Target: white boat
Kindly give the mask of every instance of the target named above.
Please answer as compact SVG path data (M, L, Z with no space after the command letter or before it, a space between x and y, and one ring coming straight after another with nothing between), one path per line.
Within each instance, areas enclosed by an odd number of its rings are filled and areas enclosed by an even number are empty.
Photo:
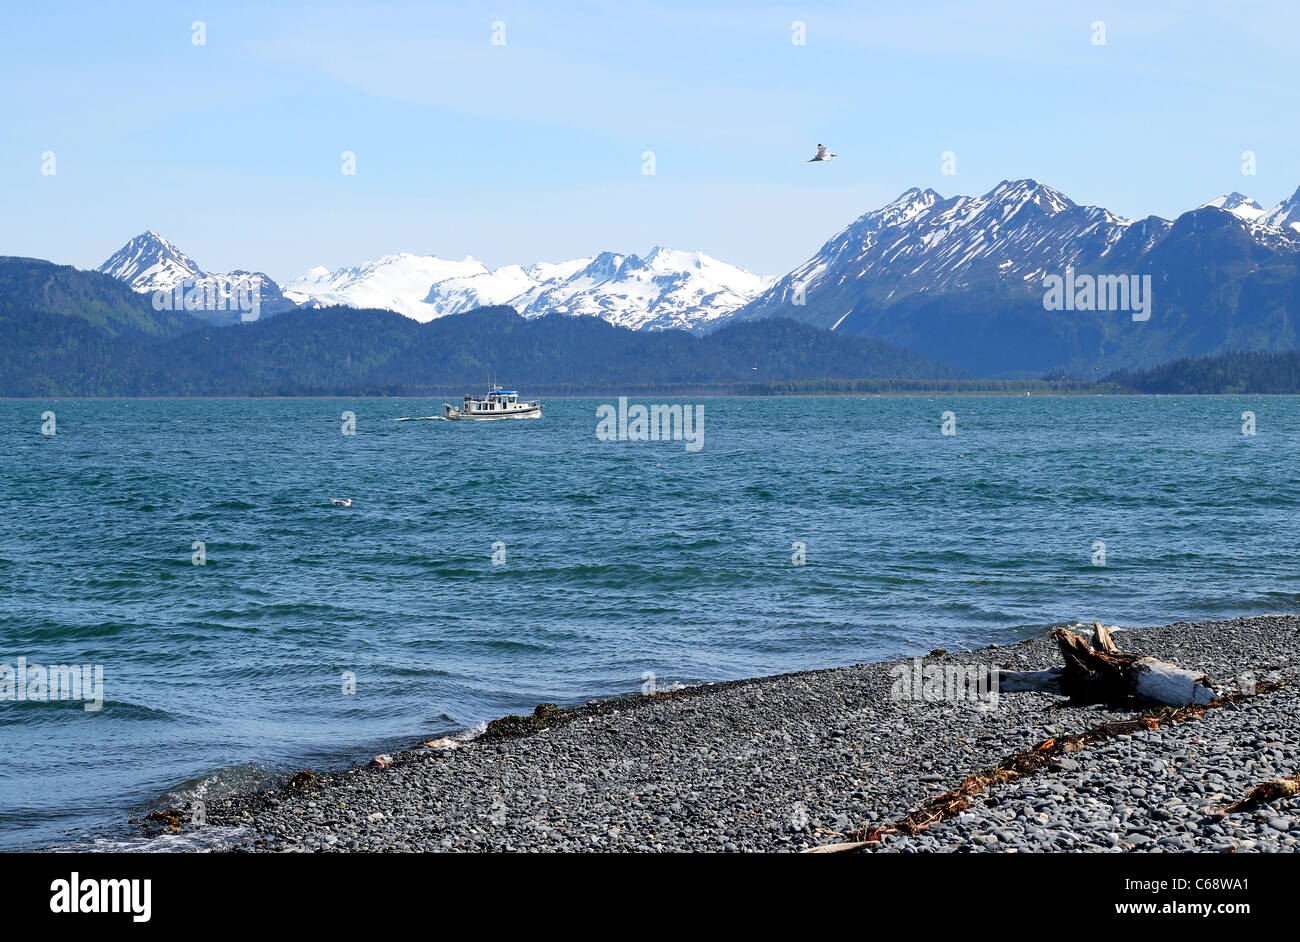
M493 385L487 395L479 397L468 394L464 396L463 404L459 407L444 402L444 418L451 420L537 419L541 417L541 401L521 401L516 391L503 389L497 385Z

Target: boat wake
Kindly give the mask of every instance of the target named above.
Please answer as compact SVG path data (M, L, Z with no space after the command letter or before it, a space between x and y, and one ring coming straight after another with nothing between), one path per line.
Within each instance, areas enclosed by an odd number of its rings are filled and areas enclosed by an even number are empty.
M442 415L432 415L428 416L423 416L403 417L397 418L393 421L399 422L416 421L447 421L446 417Z

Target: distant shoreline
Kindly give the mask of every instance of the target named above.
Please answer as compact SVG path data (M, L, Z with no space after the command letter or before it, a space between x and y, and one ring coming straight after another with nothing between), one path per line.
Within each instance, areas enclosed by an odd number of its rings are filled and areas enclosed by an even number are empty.
M1076 391L1041 391L947 390L923 391L751 393L704 391L624 390L604 392L570 393L551 393L544 390L529 390L528 395L558 400L615 399L619 396L642 397L661 396L675 398L756 399L834 398L838 399L959 397L966 398L1148 398L1292 398L1300 395L1300 391L1285 393L1222 392L1202 393L1156 393L1082 390ZM464 395L464 389L455 393L405 394L391 396L368 394L272 395L188 396L113 396L109 397L62 395L20 397L0 396L0 402L117 402L244 401L303 401L353 399L382 401L458 399Z

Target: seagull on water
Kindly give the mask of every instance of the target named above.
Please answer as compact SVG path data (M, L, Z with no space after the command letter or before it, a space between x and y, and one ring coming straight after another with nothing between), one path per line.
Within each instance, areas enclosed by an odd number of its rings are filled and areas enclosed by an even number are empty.
M344 499L331 497L330 500L333 505L343 507L350 507L354 500L351 498Z
M824 144L819 144L815 156L806 162L817 162L828 161L838 155L829 151Z

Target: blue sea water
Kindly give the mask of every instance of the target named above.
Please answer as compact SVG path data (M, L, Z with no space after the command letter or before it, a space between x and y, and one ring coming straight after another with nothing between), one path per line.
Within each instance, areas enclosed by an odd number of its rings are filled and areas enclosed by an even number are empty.
M94 713L73 702L0 701L0 847L114 846L131 814L247 786L284 769L338 765L535 706L639 689L647 671L661 684L721 680L1013 640L1074 619L1140 624L1300 609L1296 559L1300 401L1295 397L951 397L703 399L704 448L692 453L680 442L599 441L595 399L548 400L543 420L485 423L394 420L438 413L437 400L0 401L0 663L103 665L105 705ZM943 411L955 412L957 435L939 433ZM1258 435L1241 434L1245 410L1257 414ZM44 411L55 411L57 435L40 433ZM344 411L356 412L356 435L341 434ZM196 540L206 544L206 564L193 565ZM806 565L793 565L794 543L805 544ZM356 675L355 695L343 694L345 671ZM1105 543L1105 566L1093 565L1098 540ZM505 565L492 564L495 543L504 544ZM330 505L330 496L354 498L350 509Z

